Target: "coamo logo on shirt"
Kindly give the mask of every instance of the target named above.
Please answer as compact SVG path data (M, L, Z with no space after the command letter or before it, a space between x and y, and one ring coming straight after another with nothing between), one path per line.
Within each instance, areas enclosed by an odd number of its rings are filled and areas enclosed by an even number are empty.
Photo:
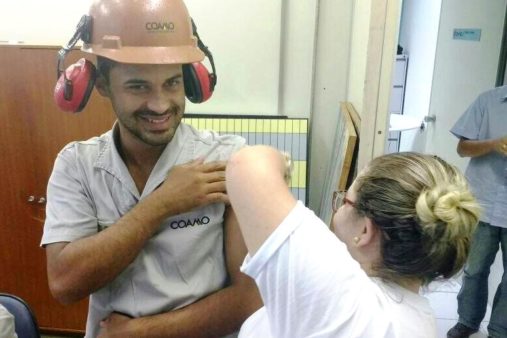
M173 229L184 229L184 228L197 226L209 224L210 223L210 219L208 216L204 216L200 218L189 219L177 220L170 223L170 227Z
M145 25L146 30L149 32L170 32L174 31L176 25L172 22L147 22Z

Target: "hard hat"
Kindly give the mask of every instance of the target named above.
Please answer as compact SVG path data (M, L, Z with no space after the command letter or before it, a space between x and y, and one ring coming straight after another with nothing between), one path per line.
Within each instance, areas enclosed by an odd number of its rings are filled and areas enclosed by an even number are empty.
M212 54L199 37L196 27L189 15L188 11L182 0L95 0L90 7L89 15L83 15L70 41L58 52L57 65L57 82L54 92L54 98L58 107L64 111L79 112L84 108L93 90L96 74L94 63L83 58L65 70L65 57L79 40L83 41L82 50L120 63L135 64L182 64L183 76L186 96L192 103L200 103L209 99L214 90L217 80L216 72ZM213 69L211 74L201 62L207 56Z
M148 64L187 64L204 60L205 55L198 47L196 38L193 33L191 19L183 0L94 0L89 11L90 22L88 36L82 35L83 45L81 49L85 52L105 57L121 63Z

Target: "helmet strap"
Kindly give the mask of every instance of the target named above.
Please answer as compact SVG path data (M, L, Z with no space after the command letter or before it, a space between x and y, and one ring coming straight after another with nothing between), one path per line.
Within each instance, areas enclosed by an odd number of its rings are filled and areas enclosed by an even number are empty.
M92 17L88 15L83 15L80 20L76 27L76 30L74 34L65 46L60 49L58 53L57 68L57 80L63 72L66 82L67 80L64 69L64 60L66 55L76 44L80 39L85 43L89 43L91 39L91 27Z
M213 58L213 56L208 47L204 44L199 35L197 31L197 28L193 19L191 17L191 19L193 34L197 39L197 43L199 48L205 55L209 60L212 68L212 73L210 74L209 75L211 83L211 89L213 90L217 82L216 70Z

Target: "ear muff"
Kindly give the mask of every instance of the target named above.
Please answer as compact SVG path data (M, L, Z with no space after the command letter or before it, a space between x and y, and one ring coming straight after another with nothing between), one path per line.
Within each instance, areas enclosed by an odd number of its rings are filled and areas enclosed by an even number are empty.
M213 91L211 75L203 64L199 62L183 65L183 73L185 92L186 96L191 102L195 103L199 103L204 102L210 98Z
M57 82L54 91L54 99L58 107L62 110L68 112L80 112L85 106L91 94L95 82L96 72L95 66L89 61L83 58L71 66L64 70L65 57L80 39L86 43L90 41L91 31L91 26L92 18L87 15L83 15L80 20L77 26L74 34L65 47L58 52L57 63Z
M91 62L83 58L82 58L74 64L68 67L60 76L56 84L54 91L54 99L58 107L65 112L80 112L86 105L93 90L96 76L96 68Z
M61 110L69 112L80 112L86 105L94 86L96 75L96 70L94 65L89 61L81 59L76 63L64 70L65 56L76 44L80 39L85 43L91 43L92 17L88 15L83 15L77 26L74 34L65 47L58 52L57 75L57 82L54 92L54 98L56 103ZM199 62L183 65L183 72L185 92L188 99L194 103L200 103L208 100L211 96L217 81L216 71L212 55L208 48L202 41L199 36L195 23L191 20L193 34L197 40L197 46L205 55L208 58L213 71L210 73L203 64Z
M212 68L211 74L204 65L203 63L197 62L183 65L183 73L185 92L187 98L194 103L200 103L204 102L210 98L214 90L217 80L216 71L212 53L211 53L206 45L202 41L197 31L197 28L192 18L191 20L193 33L197 40L197 44L199 48L205 55L208 59Z

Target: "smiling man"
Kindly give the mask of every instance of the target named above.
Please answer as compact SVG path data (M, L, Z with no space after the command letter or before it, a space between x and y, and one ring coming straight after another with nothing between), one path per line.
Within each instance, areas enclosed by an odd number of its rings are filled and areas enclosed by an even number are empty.
M212 132L200 132L181 122L185 108L185 96L195 102L205 101L213 90L214 74L202 74L204 53L209 53L197 36L182 0L158 1L154 0L130 1L97 0L92 5L85 26L78 26L79 36L84 41L83 50L97 56L97 72L95 85L101 95L109 99L117 118L113 128L101 136L68 144L58 155L48 184L46 220L41 244L46 248L49 286L55 298L66 305L91 296L85 337L220 337L237 331L244 319L262 304L253 281L239 271L239 266L247 251L239 232L235 215L229 208L224 179L225 163L232 153L244 145L244 139L236 136L220 136ZM73 74L74 67L62 73L63 86L57 86L55 97L60 101L68 100L70 95L58 98L59 92Z

